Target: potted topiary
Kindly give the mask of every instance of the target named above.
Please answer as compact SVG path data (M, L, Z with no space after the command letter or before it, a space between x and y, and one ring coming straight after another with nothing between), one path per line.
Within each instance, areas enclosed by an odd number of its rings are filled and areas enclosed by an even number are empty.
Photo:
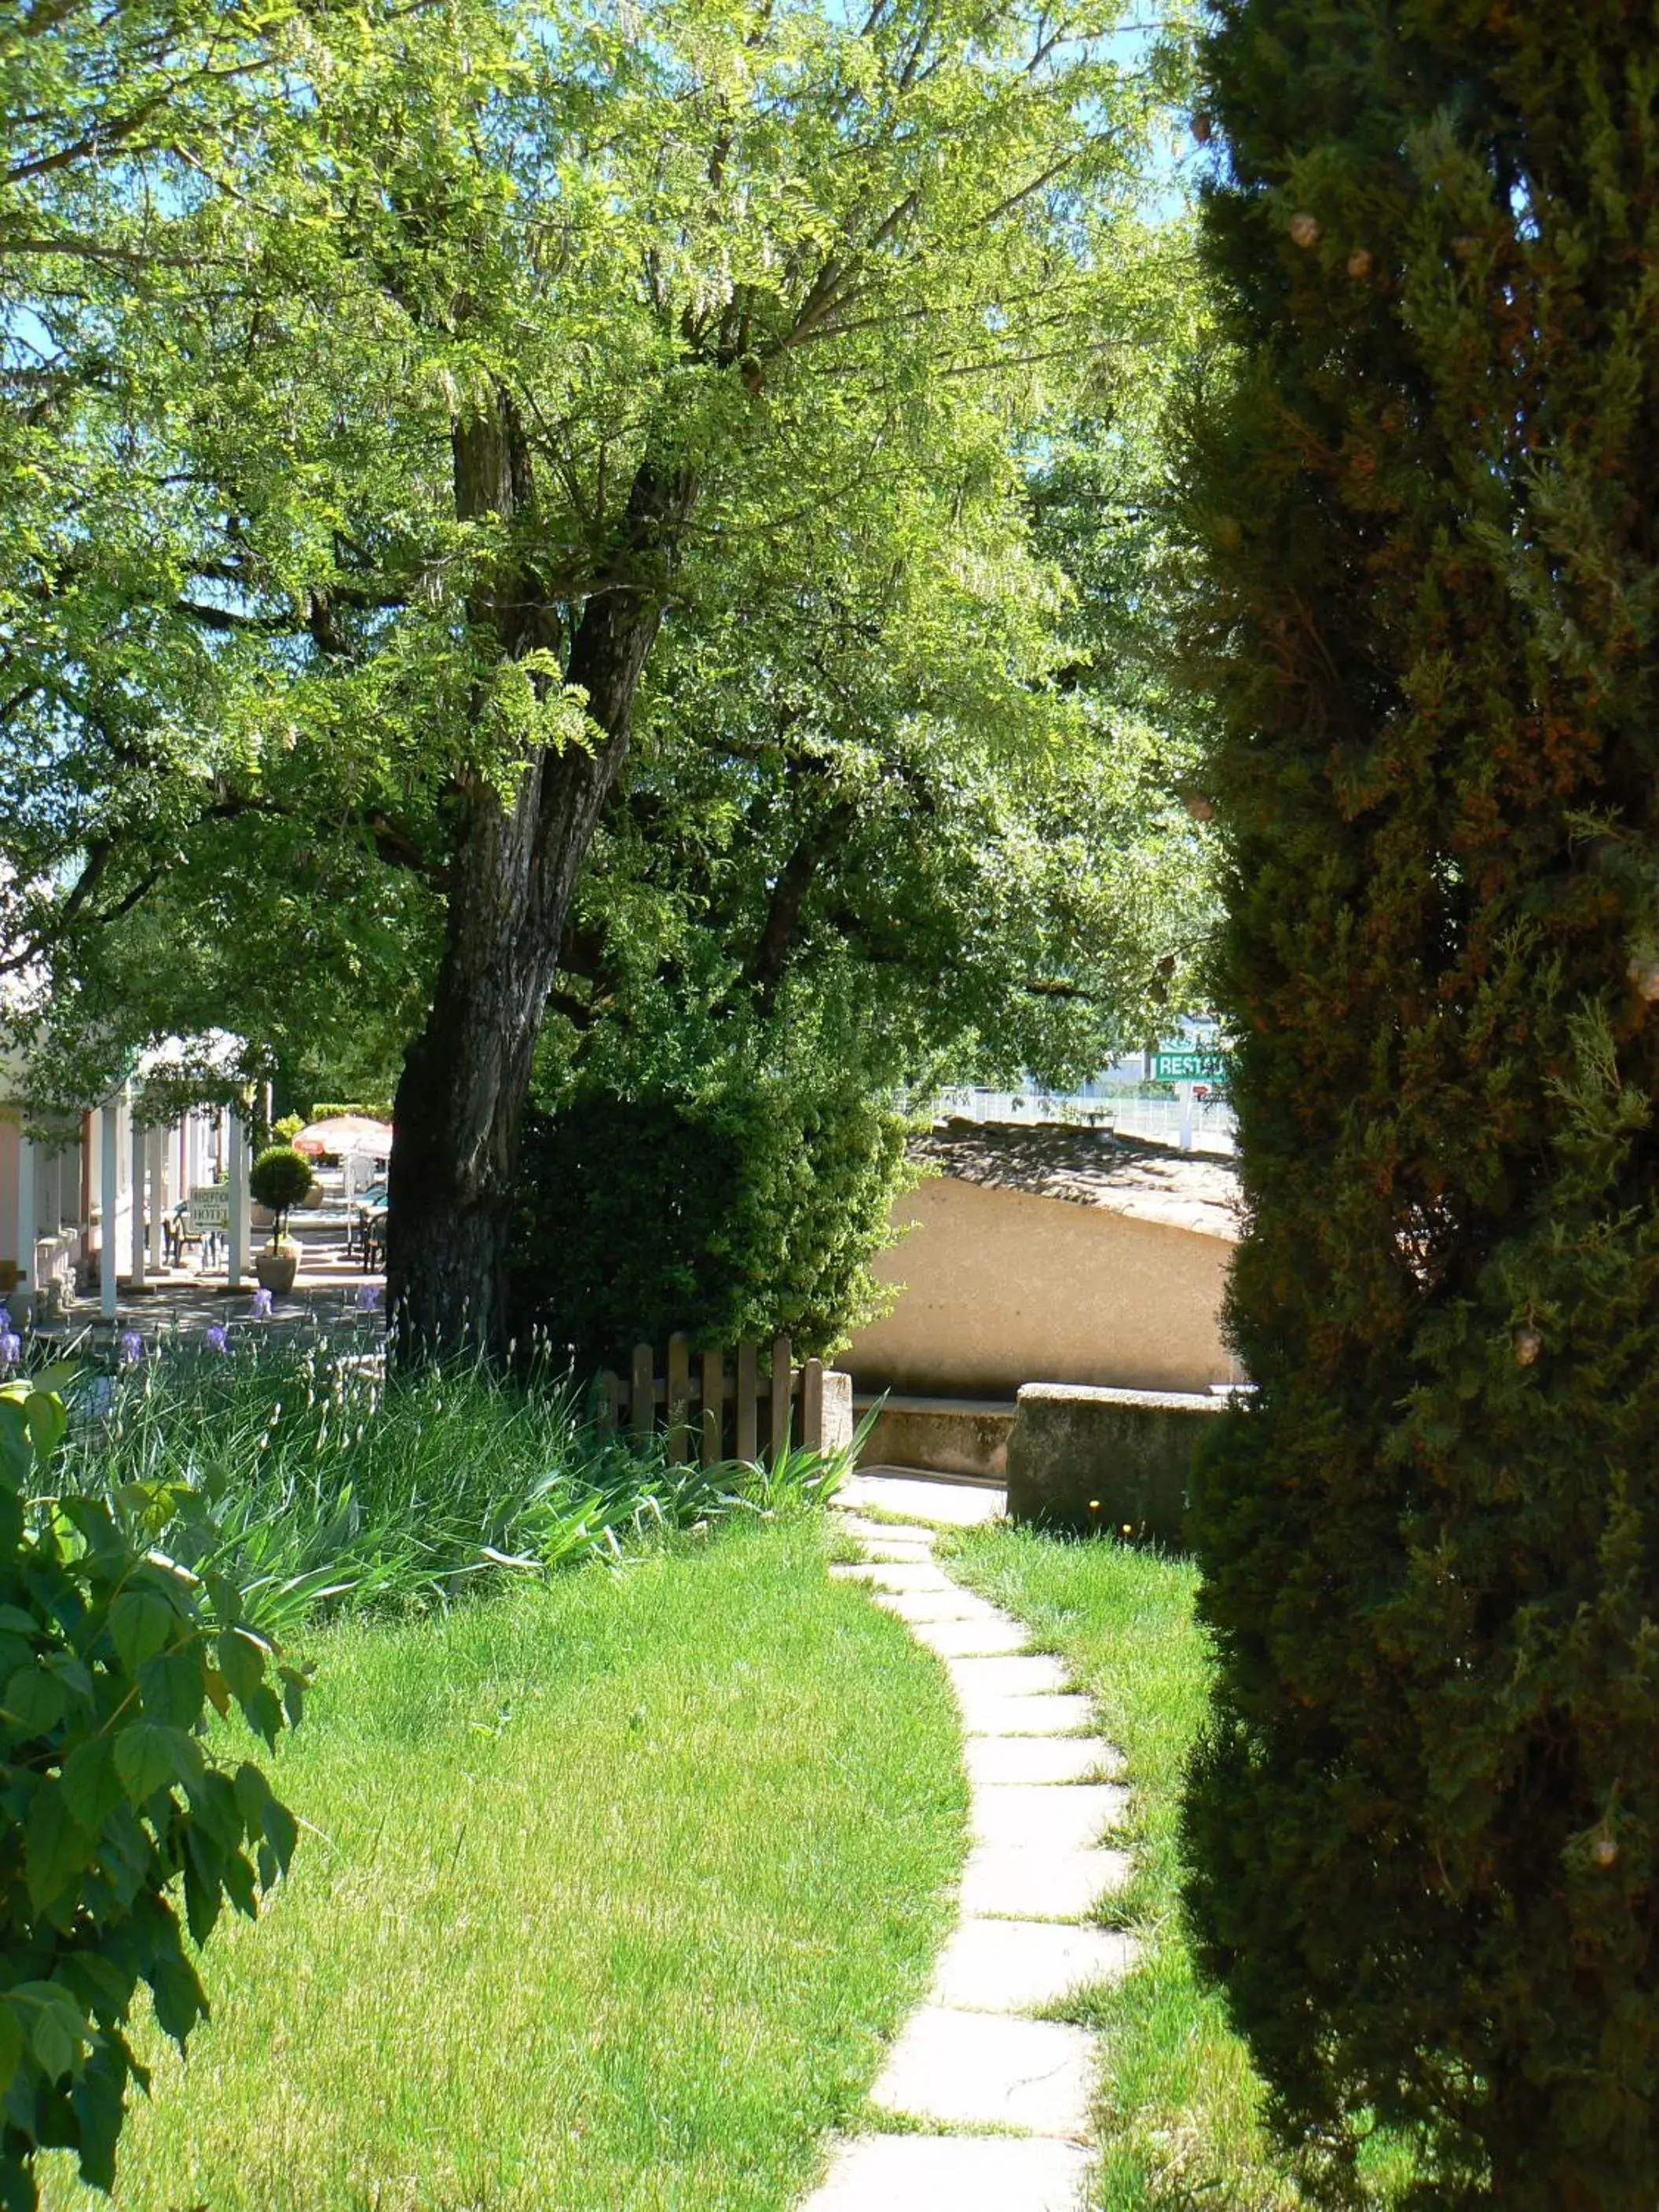
M252 1166L249 1187L253 1200L271 1212L273 1219L271 1243L256 1254L253 1266L261 1285L275 1293L292 1290L300 1256L300 1246L283 1235L289 1212L306 1199L313 1181L312 1164L289 1145L276 1145L264 1151Z

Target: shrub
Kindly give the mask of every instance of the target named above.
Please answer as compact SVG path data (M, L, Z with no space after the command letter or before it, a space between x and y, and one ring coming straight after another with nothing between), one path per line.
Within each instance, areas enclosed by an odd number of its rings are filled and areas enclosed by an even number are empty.
M249 1188L253 1199L273 1212L273 1244L280 1243L288 1212L304 1200L315 1175L312 1163L289 1145L276 1145L261 1152L252 1166Z
M40 1499L64 1432L64 1406L44 1381L0 1387L0 2203L13 2212L35 2205L34 2156L44 2147L75 2149L83 2179L109 2191L129 2082L148 2082L125 2036L137 1988L147 1985L159 2026L181 2046L209 2007L173 1909L179 1885L192 1942L206 1942L227 1899L247 1916L287 1864L296 1828L255 1765L221 1765L201 1741L205 1708L236 1706L268 1744L301 1712L302 1679L246 1620L236 1583L217 1571L198 1580L157 1546L162 1527L179 1524L179 1500L168 1488L143 1486L103 1498L66 1489Z
M274 1140L285 1145L290 1145L306 1126L305 1118L295 1112L278 1117L272 1125L271 1133Z
M1283 2136L1314 2147L1335 2191L1372 2116L1424 2132L1423 2205L1645 2212L1659 2191L1659 1236L1658 672L1652 488L1659 465L1659 333L1652 268L1659 197L1651 18L1613 2L1350 9L1318 0L1222 0L1208 69L1232 170L1208 197L1205 233L1240 372L1225 404L1195 428L1188 504L1206 556L1197 641L1227 728L1214 775L1232 858L1222 988L1238 1036L1235 1085L1250 1222L1232 1277L1231 1328L1260 1395L1229 1420L1204 1473L1194 1528L1222 1667L1218 1706L1189 1790L1190 1907L1201 1951L1264 2070Z
M830 1352L876 1305L869 1260L889 1238L889 1204L904 1174L905 1125L896 1114L860 1091L800 1093L781 1079L742 1073L725 1078L713 1097L620 1097L594 1084L579 1088L556 1115L532 1117L520 1156L513 1308L521 1336L534 1324L575 1350L580 1366L619 1362L637 1340L661 1344L677 1328L710 1346L789 1330L801 1355Z
M354 1116L363 1117L389 1124L394 1120L393 1103L389 1100L374 1100L366 1103L317 1103L313 1107L310 1119L313 1121Z

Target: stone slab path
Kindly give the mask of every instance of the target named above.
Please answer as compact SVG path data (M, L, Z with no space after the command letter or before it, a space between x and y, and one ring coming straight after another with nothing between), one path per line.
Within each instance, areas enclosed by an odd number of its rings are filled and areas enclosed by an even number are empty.
M970 1790L970 1848L960 1893L958 1923L939 1957L931 1991L895 2041L870 2101L895 2131L845 2139L834 2148L827 2177L801 2212L1080 2212L1092 2160L1088 2144L1095 2053L1087 2031L1036 2016L1058 2008L1073 1990L1127 1973L1135 1954L1132 1938L1088 1923L1097 1899L1127 1880L1128 1856L1103 1842L1127 1810L1121 1754L1094 1734L1091 1701L1071 1691L1060 1662L1030 1651L1024 1628L998 1607L953 1583L933 1559L933 1529L868 1521L856 1513L859 1504L888 1504L891 1492L870 1481L843 1504L842 1528L858 1540L865 1558L830 1572L860 1583L945 1664L961 1714ZM946 1486L906 1483L908 1509L927 1513L933 1500L913 1493Z

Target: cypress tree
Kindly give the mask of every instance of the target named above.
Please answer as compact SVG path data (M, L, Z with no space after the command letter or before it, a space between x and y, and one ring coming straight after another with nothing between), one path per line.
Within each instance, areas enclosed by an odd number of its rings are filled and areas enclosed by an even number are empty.
M1652 2212L1659 2191L1659 14L1644 0L1218 0L1206 53L1215 167L1203 225L1239 372L1190 432L1186 497L1200 557L1194 653L1221 712L1214 783L1232 854L1222 989L1237 1032L1237 1096L1249 1218L1233 1279L1231 1326L1259 1394L1217 1439L1193 1521L1221 1671L1216 1711L1188 1780L1188 1908L1203 1968L1220 1983L1268 2085L1271 2120L1336 2202L1373 2120L1419 2135L1419 2204Z

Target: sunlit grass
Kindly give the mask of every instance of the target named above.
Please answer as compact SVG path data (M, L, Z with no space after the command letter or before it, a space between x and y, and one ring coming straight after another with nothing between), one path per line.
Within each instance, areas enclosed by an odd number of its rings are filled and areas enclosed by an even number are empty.
M825 1577L822 1522L808 1516L665 1543L614 1571L594 1567L429 1620L343 1623L306 1639L319 1673L312 1711L275 1765L281 1791L307 1823L292 1876L259 1923L214 1937L204 1967L216 2011L185 2067L158 2051L154 2102L137 2112L123 2146L116 2205L138 2212L781 2212L813 2178L826 2130L857 2112L889 2035L924 1986L960 1864L966 1799L954 1723L939 1668L856 1589ZM90 2208L58 2160L46 2203Z

